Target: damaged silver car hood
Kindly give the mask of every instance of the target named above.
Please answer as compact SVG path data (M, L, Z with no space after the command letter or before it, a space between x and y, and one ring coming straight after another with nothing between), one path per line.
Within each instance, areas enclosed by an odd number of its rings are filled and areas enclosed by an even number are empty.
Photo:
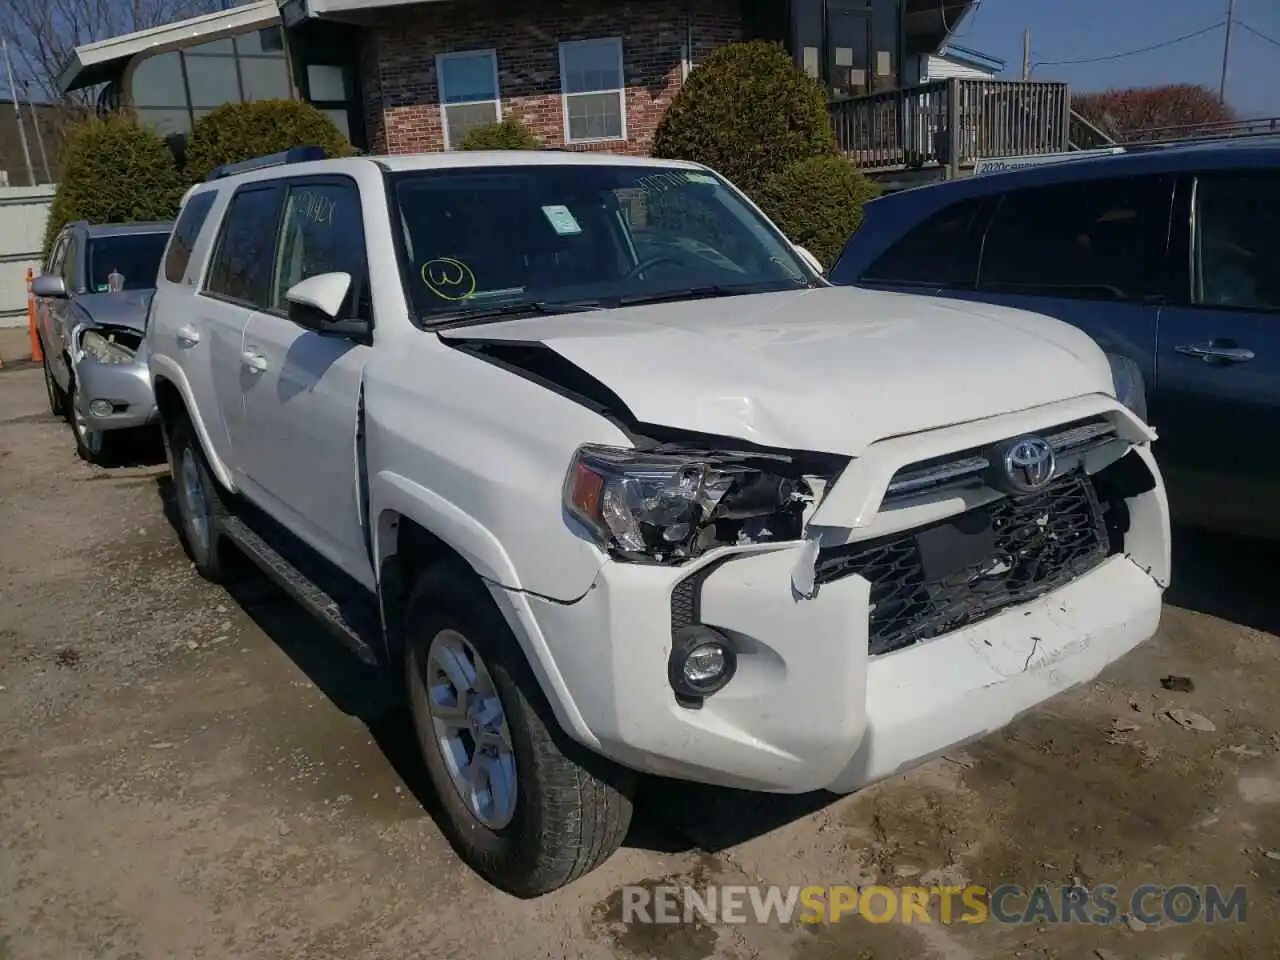
M140 290L128 290L115 293L96 293L80 294L75 297L76 306L80 308L94 325L130 328L141 334L145 332L146 318L151 300L155 293L154 289Z
M727 297L512 320L440 331L440 337L453 344L540 343L601 382L625 404L634 420L745 440L765 446L855 455L876 440L983 418L1091 393L1114 394L1109 367L1101 350L1082 331L1039 315L989 305L843 287Z

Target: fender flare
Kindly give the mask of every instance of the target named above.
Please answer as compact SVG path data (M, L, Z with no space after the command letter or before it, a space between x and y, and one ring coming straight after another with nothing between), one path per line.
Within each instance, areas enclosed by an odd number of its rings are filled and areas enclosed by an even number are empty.
M393 471L380 471L371 477L369 493L369 517L372 522L374 555L380 563L393 552L384 541L388 532L384 528L383 518L389 511L414 521L458 553L482 579L505 588L520 590L520 580L513 563L498 539L493 533L459 508L434 492Z
M371 477L369 518L372 522L373 548L378 570L393 551L387 517L393 514L416 523L459 555L484 582L522 651L559 723L573 738L589 747L598 748L598 742L586 723L534 617L529 598L523 591L514 565L496 535L451 502L403 476L390 471L382 471Z
M229 470L218 454L217 449L211 441L208 430L197 405L193 400L191 388L182 368L170 358L162 355L151 354L149 362L153 393L158 380L165 379L177 389L188 417L194 428L210 468L219 482L230 492L236 492L237 488Z

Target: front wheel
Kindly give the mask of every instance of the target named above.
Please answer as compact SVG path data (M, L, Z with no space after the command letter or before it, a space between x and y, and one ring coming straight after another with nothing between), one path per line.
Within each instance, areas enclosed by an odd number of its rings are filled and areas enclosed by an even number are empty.
M109 460L111 451L115 444L111 434L90 425L82 409L82 399L77 383L73 377L70 386L70 390L65 401L66 413L72 427L78 456L87 462L95 464L101 464Z
M421 753L444 812L442 825L460 856L489 882L515 896L535 897L562 887L605 862L621 844L631 820L634 776L572 742L559 728L510 630L483 587L473 577L442 567L423 574L412 592L407 615L406 666L409 698Z
M42 353L42 362L45 385L51 414L58 418L66 415L66 396L64 392L58 385L53 375L47 351Z

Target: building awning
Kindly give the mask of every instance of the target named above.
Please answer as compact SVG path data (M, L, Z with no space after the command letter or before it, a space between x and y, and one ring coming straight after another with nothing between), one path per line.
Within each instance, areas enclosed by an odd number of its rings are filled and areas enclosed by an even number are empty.
M323 19L346 20L359 23L369 19L360 15L388 8L434 2L445 2L445 0L277 0L284 24L288 27L309 19Z
M936 53L954 33L960 22L968 14L975 0L904 0L903 11L903 29L908 53L925 54Z
M111 38L77 47L59 75L58 86L62 93L111 81L117 79L130 59L141 53L191 45L246 30L271 26L280 21L276 0L259 0L255 2L225 10Z

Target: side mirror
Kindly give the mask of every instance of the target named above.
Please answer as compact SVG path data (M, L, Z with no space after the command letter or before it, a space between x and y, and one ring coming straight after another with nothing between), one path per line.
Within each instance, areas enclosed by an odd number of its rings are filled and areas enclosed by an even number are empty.
M34 296L52 298L65 298L67 294L65 283L61 276L49 274L36 277L32 283L32 292Z
M799 245L795 245L795 250L810 266L814 271L821 275L825 273L825 269L820 261L807 249Z
M369 332L369 324L363 320L340 317L341 312L352 286L352 276L345 272L331 272L310 277L296 284L286 292L289 319L303 327L320 333L351 337L357 339L367 339Z

